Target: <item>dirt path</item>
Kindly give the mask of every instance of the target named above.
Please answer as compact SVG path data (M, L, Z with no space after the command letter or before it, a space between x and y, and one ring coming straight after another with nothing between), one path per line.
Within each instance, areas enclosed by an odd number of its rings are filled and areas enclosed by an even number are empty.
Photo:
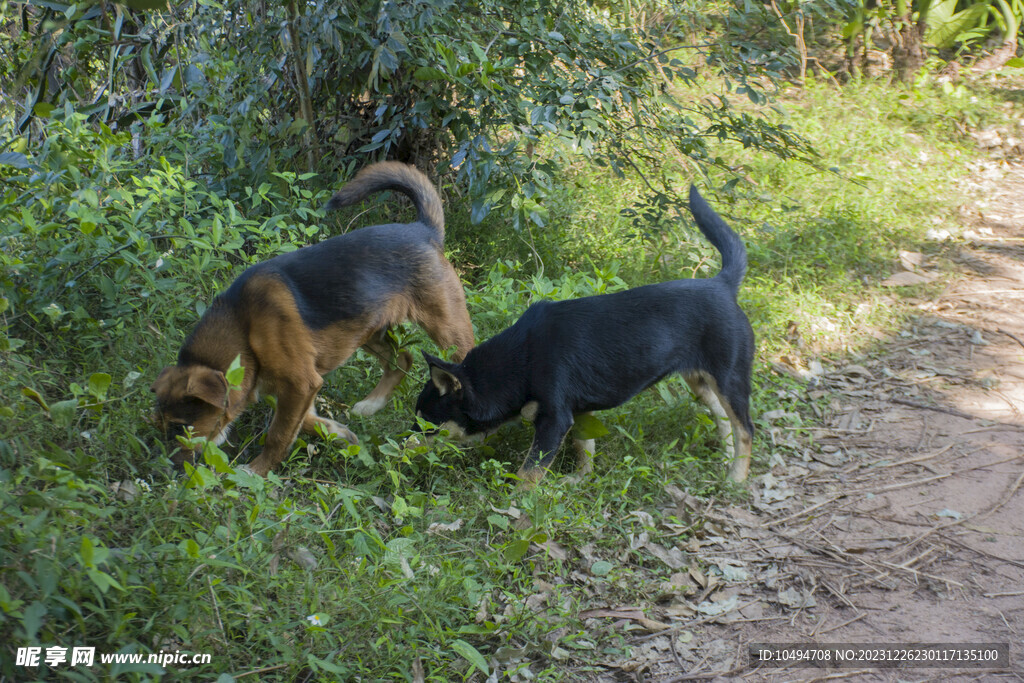
M719 529L690 544L704 563L718 565L722 575L699 596L698 613L674 631L634 638L636 666L624 679L655 681L716 680L810 681L839 679L877 681L1024 680L1024 167L991 164L977 170L978 202L964 211L969 241L948 249L943 260L957 271L940 295L915 302L919 314L910 326L880 344L876 352L813 377L807 395L835 395L808 443L796 440L782 415L770 437L803 453L803 458L786 458L755 482L755 500L750 509L726 509L714 514L680 493L679 507L707 517L706 528ZM837 643L1010 642L1010 666L1000 672L928 668L901 669L839 668L825 669L748 667L748 643ZM907 253L905 266L927 279L938 265Z

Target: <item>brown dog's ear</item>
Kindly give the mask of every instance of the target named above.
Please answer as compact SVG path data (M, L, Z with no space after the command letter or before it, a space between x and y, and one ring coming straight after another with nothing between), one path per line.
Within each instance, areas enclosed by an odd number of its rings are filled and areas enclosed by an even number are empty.
M225 408L227 401L228 383L224 373L209 367L196 365L188 368L188 382L186 388L186 395L195 397L219 408Z
M442 396L462 390L463 386L462 380L456 375L457 366L425 353L422 353L429 367L431 380Z

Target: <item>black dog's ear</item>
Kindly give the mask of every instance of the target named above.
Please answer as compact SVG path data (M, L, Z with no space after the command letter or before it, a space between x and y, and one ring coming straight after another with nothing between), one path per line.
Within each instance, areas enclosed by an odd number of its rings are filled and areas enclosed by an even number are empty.
M458 377L452 373L440 367L434 366L430 368L431 372L431 380L437 388L441 396L451 393L459 392L462 388L462 384Z
M457 366L430 355L422 351L423 356L429 367L431 380L439 392L441 396L451 393L455 393L462 390L463 384L457 373Z

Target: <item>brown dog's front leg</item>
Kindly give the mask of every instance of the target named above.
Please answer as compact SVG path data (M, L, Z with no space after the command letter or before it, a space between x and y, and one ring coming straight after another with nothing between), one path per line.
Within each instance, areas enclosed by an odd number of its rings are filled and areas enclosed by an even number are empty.
M288 451L312 406L316 394L322 385L322 378L314 374L315 380L311 378L304 382L300 380L288 380L275 387L277 402L277 408L267 433L263 452L249 464L249 469L256 474L264 476L287 457Z

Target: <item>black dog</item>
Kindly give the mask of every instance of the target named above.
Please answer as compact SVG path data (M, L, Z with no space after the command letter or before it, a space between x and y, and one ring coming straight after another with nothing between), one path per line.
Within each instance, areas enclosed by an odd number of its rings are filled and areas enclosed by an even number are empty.
M691 388L711 409L731 460L730 479L742 482L748 474L753 427L749 414L750 377L754 350L754 335L747 318L737 304L737 291L747 268L746 251L740 239L701 197L695 187L690 188L690 209L701 231L722 255L722 268L715 278L678 280L639 287L628 291L559 302L542 301L531 306L514 325L469 352L461 363L455 364L424 354L430 368L430 378L417 400L417 415L460 436L484 433L521 414L534 422L536 436L518 476L527 487L543 478L576 415L615 407L672 373L681 373ZM593 440L576 441L581 474L589 471Z

